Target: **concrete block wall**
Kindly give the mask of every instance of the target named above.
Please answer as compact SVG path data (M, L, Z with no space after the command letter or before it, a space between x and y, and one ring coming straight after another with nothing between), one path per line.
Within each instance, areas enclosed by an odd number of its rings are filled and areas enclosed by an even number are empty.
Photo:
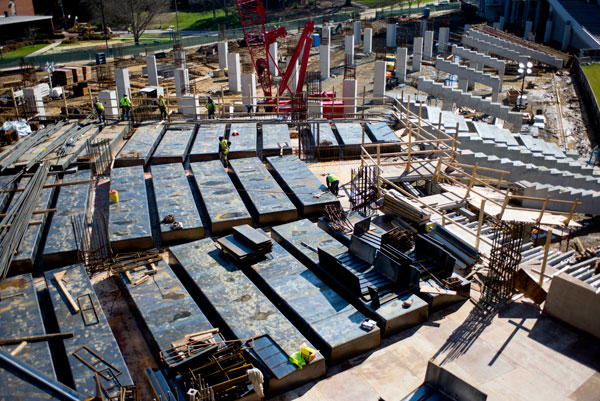
M436 83L431 80L420 77L418 81L418 88L419 90L444 99L444 104L451 103L455 103L460 107L465 106L485 113L494 117L499 118L512 124L515 132L520 132L523 118L521 114L510 111L510 108L497 103L493 103L476 96L445 86L440 83Z
M563 59L558 58L544 52L520 45L516 43L509 41L472 29L467 32L470 37L490 43L496 46L503 47L518 53L526 57L559 69L563 67Z
M486 66L495 69L498 73L500 80L504 78L506 62L502 60L489 56L485 54L474 51L461 46L453 45L452 48L452 53L462 58L470 61L478 65L482 66Z
M454 63L439 57L436 57L436 68L445 72L456 75L460 78L470 81L473 81L492 88L493 93L492 97L492 101L497 101L498 95L502 88L502 82L499 77L490 75L476 70L460 64Z

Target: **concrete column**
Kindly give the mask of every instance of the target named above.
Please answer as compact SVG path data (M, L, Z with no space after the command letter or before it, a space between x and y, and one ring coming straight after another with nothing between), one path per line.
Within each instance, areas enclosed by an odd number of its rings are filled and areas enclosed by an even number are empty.
M323 80L330 78L330 45L329 38L324 38L327 44L323 44L323 41L320 47L320 63L319 61L320 66L321 78Z
M278 44L279 43L275 42L269 46L269 50L271 55L273 58L272 60L269 56L268 64L269 66L269 71L272 76L278 76L278 71L276 67L277 66L278 66L277 62L278 58Z
M356 110L357 84L356 80L351 79L349 80L344 80L343 83L342 94L344 106L344 113L347 115L352 115L356 114Z
M393 48L397 47L397 25L392 23L388 23L386 27L386 47Z
M372 28L365 28L364 31L363 43L364 51L365 54L369 54L372 53L372 36L373 32Z
M148 86L159 86L158 76L155 56L151 55L146 57L147 66L148 82Z
M354 59L354 38L351 34L350 36L345 36L345 54L347 55L351 55L353 61Z
M524 37L526 40L529 36L529 34L531 31L533 23L532 21L526 21L525 26L524 33Z
M438 42L438 51L442 53L446 53L448 51L449 35L449 27L440 27L439 29Z
M564 27L562 43L561 47L562 51L566 51L570 45L571 41L571 37L572 29L570 21L569 20Z
M200 101L199 96L186 95L179 99L177 103L179 107L179 111L185 116L191 117L195 119L200 115Z
M174 79L175 77L176 95L177 97L181 97L189 94L189 71L186 67L186 69L176 69Z
M23 88L23 95L25 102L25 107L28 113L39 115L41 118L46 116L41 89L38 87L31 87L29 88Z
M433 57L433 44L434 32L432 31L425 31L423 55L425 60L431 60Z
M218 51L219 69L223 70L228 68L228 42L224 41L226 42L219 42L218 45Z
M373 103L376 104L383 104L383 99L385 95L386 71L386 61L376 61L374 67L373 95L374 98Z
M423 37L415 37L414 39L413 46L413 50L412 71L415 72L419 72L421 69L421 64L423 49Z
M468 92L468 87L469 81L461 78L461 79L458 80L458 89L466 93Z
M127 68L122 69L114 69L115 80L117 91L117 99L121 99L125 94L130 95L131 90L130 87L129 73Z
M228 54L228 71L229 91L233 93L241 93L241 76L240 55L236 53L231 53L233 54Z
M244 105L252 105L254 111L254 106L256 103L256 73L241 73L241 85L242 101Z
M548 19L545 30L544 39L544 43L546 43L546 44L550 42L552 35L552 30L553 24L551 19Z
M297 60L296 62L293 66L289 64L287 68L293 68L292 73L288 82L288 85L292 92L292 94L291 95L296 93L297 89L298 77L299 65Z
M323 110L323 108L322 101L308 100L307 105L308 116L314 118L322 118Z
M353 28L354 44L356 45L360 44L361 36L361 28L362 30L361 22L359 21L355 21L353 24Z
M173 55L174 65L178 68L186 68L186 59L185 50L175 50L174 52L173 50ZM181 62L181 64L177 66L177 62Z
M119 117L119 112L117 96L116 91L112 90L104 90L99 92L98 93L98 97L100 101L103 105L105 109L105 116L110 119Z
M505 18L506 17L502 16L499 19L499 24L500 30L504 30Z
M395 72L399 82L404 83L406 79L407 62L408 56L407 52L407 48L403 47L398 47L396 55L396 67Z

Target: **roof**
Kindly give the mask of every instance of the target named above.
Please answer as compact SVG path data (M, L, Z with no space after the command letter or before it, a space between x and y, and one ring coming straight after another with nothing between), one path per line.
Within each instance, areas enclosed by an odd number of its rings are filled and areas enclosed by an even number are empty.
M8 17L0 17L0 26L3 25L15 24L19 23L39 21L46 20L51 20L53 16L12 16Z

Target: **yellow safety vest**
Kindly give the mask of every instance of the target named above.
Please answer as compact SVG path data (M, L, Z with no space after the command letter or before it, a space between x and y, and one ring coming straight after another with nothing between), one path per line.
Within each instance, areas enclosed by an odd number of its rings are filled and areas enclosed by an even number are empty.
M104 109L104 108L103 104L99 101L95 103L95 106L98 111L103 111Z
M120 103L121 107L130 106L131 102L130 102L129 98L124 96L124 97L121 98Z
M229 151L228 147L228 143L226 139L223 139L220 143L221 149L223 154L227 154Z
M337 181L339 181L339 178L332 174L331 174L327 176L327 182L330 183Z

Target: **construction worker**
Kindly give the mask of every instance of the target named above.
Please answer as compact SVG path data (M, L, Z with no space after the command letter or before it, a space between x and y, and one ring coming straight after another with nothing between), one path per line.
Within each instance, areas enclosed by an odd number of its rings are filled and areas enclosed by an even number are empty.
M100 102L98 97L94 97L94 107L96 111L98 114L99 122L102 123L106 123L104 108L103 104Z
M125 119L129 120L130 116L131 102L127 95L128 94L124 94L122 98L120 100L120 107L122 112L121 117L122 120L126 120Z
M210 96L209 96L207 101L206 106L208 113L208 118L210 119L214 119L215 117L216 104L214 102Z
M227 163L229 150L231 145L231 142L222 137L223 136L219 137L219 155L224 167L227 167Z
M162 94L158 96L157 103L161 116L161 120L167 119L168 117L167 111L166 110L166 106L164 101L164 97Z
M329 189L337 198L339 191L339 178L333 174L329 173L328 174L326 178L327 184L328 191Z

